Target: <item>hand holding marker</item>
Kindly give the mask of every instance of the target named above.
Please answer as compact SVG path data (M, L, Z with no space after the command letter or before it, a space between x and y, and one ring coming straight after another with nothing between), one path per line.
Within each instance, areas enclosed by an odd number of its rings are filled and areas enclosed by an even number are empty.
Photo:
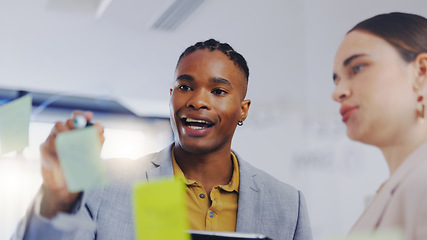
M68 191L71 193L79 192L94 188L100 187L108 183L108 177L106 167L100 157L100 153L102 145L102 139L99 135L99 125L90 122L92 116L84 115L74 115L74 118L68 119L71 130L59 135L57 137L55 142L59 160L63 171L67 186ZM71 129L79 130L75 131Z
M100 141L102 146L104 142L103 126L99 123L92 124L93 112L73 111L72 116L64 122L59 122L55 124L50 134L40 148L42 163L41 165L44 189L46 193L42 200L47 202L40 209L40 214L45 217L52 218L56 216L60 212L68 212L72 208L73 204L78 197L80 193L68 189L69 185L65 177L65 164L61 163L59 157L60 148L70 151L67 143L59 144L56 143L61 134L59 133L65 133L71 130L80 128L81 129L87 126L93 125L97 130ZM97 163L93 163L94 159L97 159L99 164L99 158L90 157L89 159L78 157L74 157L69 161L65 160L68 163L84 164L84 168L83 169L89 172L90 178L95 177L93 172L100 172L101 176L103 171L94 171L94 167L88 167L88 162L92 165L97 165ZM81 177L81 171L79 171L77 180L83 180L85 184L94 182L89 180L86 178ZM93 148L89 142L93 140L88 140L84 142L71 140L74 142L81 143L93 150ZM95 183L102 183L102 177L97 177ZM80 155L83 151L76 151L70 150ZM83 189L86 189L86 185L84 185Z
M76 129L80 129L86 127L91 126L94 124L91 122L86 120L86 118L82 115L77 115L74 119L74 128Z

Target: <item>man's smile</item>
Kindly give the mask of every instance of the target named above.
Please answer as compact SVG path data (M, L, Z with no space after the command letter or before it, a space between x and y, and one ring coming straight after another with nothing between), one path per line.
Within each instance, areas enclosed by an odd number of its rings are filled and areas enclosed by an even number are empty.
M183 118L182 120L184 125L190 128L195 129L200 129L212 127L215 124L211 122L206 120L190 118Z

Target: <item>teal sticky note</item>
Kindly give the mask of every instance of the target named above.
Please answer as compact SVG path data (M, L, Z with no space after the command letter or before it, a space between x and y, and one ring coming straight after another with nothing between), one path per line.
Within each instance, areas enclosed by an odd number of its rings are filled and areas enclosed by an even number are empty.
M0 106L0 154L7 153L13 151L21 151L28 146L29 138L29 126L30 118L32 107L32 96L28 94L17 99Z
M101 148L101 144L96 127L87 127L82 129L78 129L58 134L55 142L59 161L63 170L69 191L72 192L77 192L85 190L105 186L108 182L108 178L105 164L100 157Z

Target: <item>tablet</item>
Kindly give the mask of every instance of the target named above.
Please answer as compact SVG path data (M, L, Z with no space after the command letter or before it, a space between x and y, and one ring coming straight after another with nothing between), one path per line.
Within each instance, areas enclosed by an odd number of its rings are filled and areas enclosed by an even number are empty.
M190 230L188 231L191 235L191 239L194 240L249 240L253 239L264 240L273 240L262 234L245 233L229 232L210 231L206 231Z

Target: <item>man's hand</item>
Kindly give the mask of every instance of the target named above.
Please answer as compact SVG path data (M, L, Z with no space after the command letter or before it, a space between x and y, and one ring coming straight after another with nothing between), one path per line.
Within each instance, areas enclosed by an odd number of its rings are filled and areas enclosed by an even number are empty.
M56 122L50 134L45 141L40 147L42 163L41 165L41 169L43 180L43 184L44 192L40 210L40 214L45 217L50 218L54 217L59 212L69 212L73 204L76 200L79 194L78 192L69 192L67 186L66 180L57 155L55 143L56 136L60 133L72 130L74 129L74 118L79 115L85 117L87 121L91 121L93 117L93 113L91 112L74 111L71 118L66 120L66 122ZM98 130L100 139L102 144L104 142L103 127L100 123L95 123L94 125Z

